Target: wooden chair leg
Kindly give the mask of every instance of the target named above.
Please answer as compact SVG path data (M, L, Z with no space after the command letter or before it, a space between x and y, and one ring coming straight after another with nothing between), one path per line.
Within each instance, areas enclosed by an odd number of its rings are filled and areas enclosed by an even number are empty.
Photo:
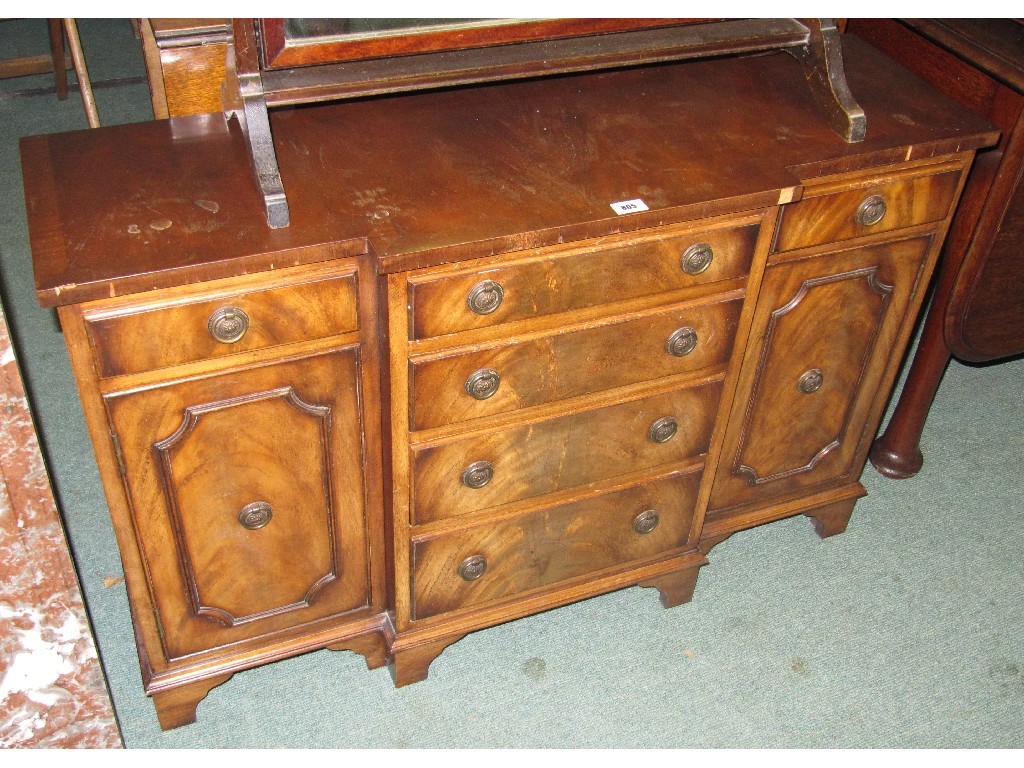
M400 687L427 679L429 666L445 648L461 639L465 636L461 635L448 636L428 642L416 645L403 649L392 649L389 667L395 687Z
M62 101L67 99L69 92L67 76L67 66L65 58L65 40L63 23L61 19L48 19L48 29L52 63L53 65L55 86L58 98Z
M152 698L157 711L158 719L163 730L168 730L196 722L196 709L200 701L215 687L225 682L231 678L232 674L228 673L190 684L153 694Z
M66 17L63 22L67 35L74 66L82 96L85 111L90 128L95 128L100 126L93 93L79 36L75 19Z

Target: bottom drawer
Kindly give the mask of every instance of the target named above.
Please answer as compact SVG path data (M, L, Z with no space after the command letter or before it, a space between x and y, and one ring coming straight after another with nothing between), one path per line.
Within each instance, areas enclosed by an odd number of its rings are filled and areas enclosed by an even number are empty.
M483 525L413 543L413 618L421 619L448 611L512 596L590 573L651 557L684 546L690 531L701 474L699 470L677 473L619 491L542 510L521 517Z

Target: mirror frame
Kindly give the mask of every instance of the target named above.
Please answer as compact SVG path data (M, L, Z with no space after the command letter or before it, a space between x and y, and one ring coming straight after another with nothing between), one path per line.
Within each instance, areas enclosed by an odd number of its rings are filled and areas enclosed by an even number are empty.
M300 66L319 65L366 59L468 49L510 44L675 26L680 24L707 21L700 19L497 19L494 24L454 24L447 28L438 26L396 31L392 33L346 39L339 37L298 41L285 35L285 18L263 18L258 20L263 69L280 69Z

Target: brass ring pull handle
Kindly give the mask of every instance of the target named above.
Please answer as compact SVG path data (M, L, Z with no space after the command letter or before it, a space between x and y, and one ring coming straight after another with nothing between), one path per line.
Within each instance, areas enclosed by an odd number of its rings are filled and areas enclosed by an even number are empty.
M655 510L651 509L640 513L633 519L632 524L633 529L637 534L644 535L651 533L656 528L660 521L659 513Z
M484 487L492 480L494 472L492 464L488 461L478 461L470 464L463 472L461 476L461 481L464 486L473 489L479 489Z
M798 378L797 387L799 391L805 394L811 394L819 390L823 383L823 372L819 369L814 368L807 371Z
M481 555L474 555L462 561L457 570L458 574L464 581L471 582L480 578L485 572L487 568L487 561L485 557Z
M668 339L666 345L666 351L670 354L677 357L682 357L690 354L696 348L698 341L697 333L695 329L687 326L678 329L671 334Z
M239 341L247 332L249 324L249 318L243 310L237 307L228 306L218 309L211 314L207 326L210 336L218 342L228 344Z
M680 260L680 268L687 274L693 276L699 275L708 269L713 261L714 255L712 247L710 244L702 242L689 246L682 254Z
M262 501L257 501L246 505L238 513L237 518L240 524L248 530L257 530L265 526L270 522L273 513L270 504Z
M652 423L649 429L648 434L649 439L655 443L664 443L672 439L675 435L678 429L678 421L673 417L667 416L658 419Z
M880 195L871 195L861 202L857 209L855 217L857 223L862 226L871 226L880 222L886 214L887 210L887 205L884 198Z
M500 375L495 371L491 369L480 369L471 374L468 378L465 384L465 392L477 400L484 400L489 398L497 392L500 384Z
M468 308L473 312L480 315L490 314L497 310L502 302L504 294L500 284L492 280L484 280L473 287L468 294L467 301Z

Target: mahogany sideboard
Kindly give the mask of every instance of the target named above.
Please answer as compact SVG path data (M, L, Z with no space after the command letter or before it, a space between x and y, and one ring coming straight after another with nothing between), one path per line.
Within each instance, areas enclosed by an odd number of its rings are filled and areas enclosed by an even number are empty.
M851 20L848 28L995 125L1002 133L999 144L979 154L952 224L934 294L908 378L886 430L872 448L871 459L877 469L891 478L906 478L918 473L924 461L919 442L930 407L951 355L970 362L988 362L1024 353L1024 110L1024 21L1011 19L909 20L857 20Z
M352 649L372 667L390 664L397 686L424 679L431 660L466 633L626 586L656 587L666 607L686 602L712 546L737 531L797 514L808 515L822 537L842 532L863 489L859 478L975 151L998 139L990 126L858 40L846 43L846 75L869 120L866 140L846 144L820 116L797 62L785 54L688 62L285 109L270 115L292 216L289 228L269 230L237 122L202 115L22 140L22 153L38 297L59 311L122 554L145 684L165 729L193 721L198 701L237 671L314 649Z

